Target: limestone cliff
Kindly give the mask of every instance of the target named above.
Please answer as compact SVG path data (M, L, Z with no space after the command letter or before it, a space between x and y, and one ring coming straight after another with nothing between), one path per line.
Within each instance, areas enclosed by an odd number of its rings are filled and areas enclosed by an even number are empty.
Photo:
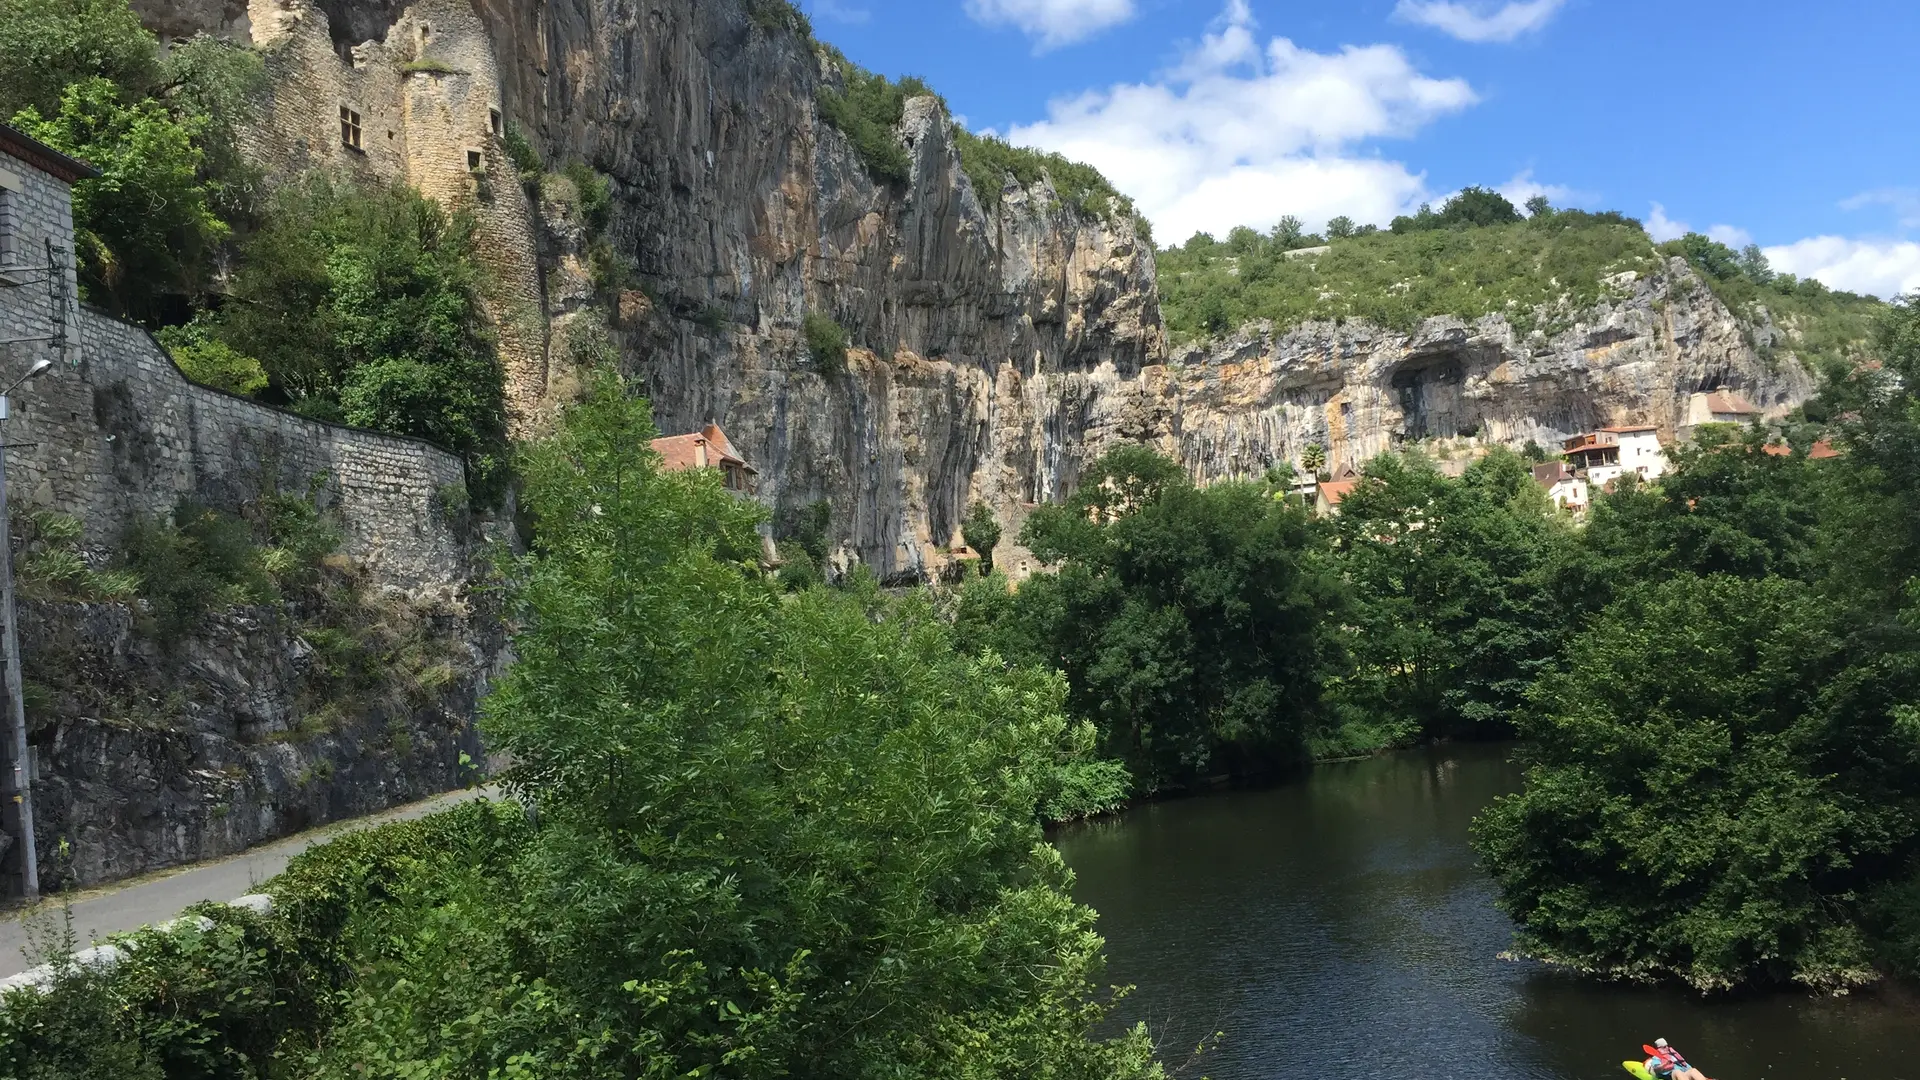
M1801 400L1809 380L1790 357L1771 368L1753 348L1775 331L1739 323L1682 264L1630 281L1556 337L1522 339L1497 316L1470 325L1435 319L1410 336L1357 325L1308 325L1279 334L1257 327L1170 356L1159 313L1152 245L1134 227L1067 208L1046 183L976 193L960 166L948 118L933 98L910 100L898 134L912 165L905 183L876 182L846 138L822 119L817 94L838 76L782 0L285 0L253 0L246 13L200 0L136 0L151 24L248 34L267 50L276 84L259 144L263 159L285 168L325 164L398 179L478 209L507 294L497 305L519 423L528 431L566 394L568 324L607 320L626 367L644 378L662 428L672 434L717 419L752 461L777 519L826 498L844 558L864 560L884 577L911 578L934 568L972 498L993 503L1013 535L1028 506L1069 492L1083 464L1116 439L1148 439L1177 454L1200 479L1259 472L1320 442L1338 466L1412 439L1548 443L1595 422L1637 420L1673 428L1691 391L1728 385L1777 410ZM508 176L495 124L525 131L551 161L582 160L612 178L616 205L607 237L645 289L606 297L584 281L581 238L567 236L564 218L481 176ZM848 329L856 346L846 374L816 371L799 334L807 312L826 313ZM362 146L342 148L339 108L363 122Z

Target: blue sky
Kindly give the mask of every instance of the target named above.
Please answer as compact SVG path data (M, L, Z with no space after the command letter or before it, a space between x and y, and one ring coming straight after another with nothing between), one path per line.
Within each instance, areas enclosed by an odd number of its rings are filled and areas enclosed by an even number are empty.
M927 77L968 125L1092 162L1142 205L1162 243L1243 223L1263 227L1291 212L1316 227L1336 213L1379 222L1469 184L1496 186L1518 198L1543 191L1558 204L1621 210L1642 218L1659 237L1690 227L1735 243L1760 242L1779 267L1882 296L1920 288L1920 5L1882 0L1341 0L802 0L819 35L874 71Z

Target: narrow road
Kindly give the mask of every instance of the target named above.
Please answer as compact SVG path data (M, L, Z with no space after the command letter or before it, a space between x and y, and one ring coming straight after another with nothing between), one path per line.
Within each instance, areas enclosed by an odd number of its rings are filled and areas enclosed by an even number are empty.
M336 822L220 860L162 871L80 893L49 898L34 908L8 913L0 926L0 979L17 974L45 961L45 956L29 956L30 947L42 949L49 933L64 934L64 909L70 906L76 948L86 948L100 938L173 918L190 905L204 900L229 901L254 891L258 885L279 874L294 855L351 831L393 821L415 819L481 796L498 797L497 789L489 787L452 792L363 818Z

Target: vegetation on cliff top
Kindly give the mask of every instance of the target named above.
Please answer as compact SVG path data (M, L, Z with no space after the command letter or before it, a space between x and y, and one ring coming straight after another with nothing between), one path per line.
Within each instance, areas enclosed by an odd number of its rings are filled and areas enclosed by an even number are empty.
M1449 315L1468 320L1503 314L1519 333L1560 331L1600 300L1631 288L1621 274L1644 276L1663 271L1667 255L1684 255L1730 307L1752 325L1768 313L1788 336L1785 344L1816 369L1858 358L1869 339L1879 301L1828 290L1817 282L1769 273L1756 249L1746 259L1697 235L1657 248L1636 221L1619 214L1552 209L1542 198L1531 201L1527 218L1496 192L1470 187L1436 211L1429 207L1395 220L1390 231L1358 229L1338 218L1327 237L1304 233L1297 219L1287 218L1269 234L1238 227L1223 241L1204 233L1158 253L1163 315L1176 342L1222 336L1253 320L1270 320L1281 332L1311 320L1364 320L1394 331L1409 332L1430 316ZM1326 245L1324 252L1300 251Z
M1139 216L1132 201L1118 192L1097 169L1055 154L1012 145L996 137L976 135L955 124L950 127L962 167L980 201L989 211L999 208L1008 183L1027 187L1046 179L1062 202L1080 212L1107 221L1130 220L1143 238L1150 239L1149 224ZM822 116L849 139L871 176L878 181L899 186L911 178L911 163L898 132L908 98L935 95L923 80L910 75L894 81L856 65L830 45L819 45L820 51L837 74L841 87L823 84L818 94Z

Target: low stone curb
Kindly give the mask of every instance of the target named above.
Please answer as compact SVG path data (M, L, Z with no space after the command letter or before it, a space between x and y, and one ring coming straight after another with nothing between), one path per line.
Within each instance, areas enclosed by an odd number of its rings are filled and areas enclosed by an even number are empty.
M111 971L131 952L131 943L108 943L78 951L71 956L65 965L43 964L16 975L0 980L0 998L16 990L43 992L51 987L63 968L75 968L98 972ZM257 893L246 895L229 902L227 906L246 910L264 917L272 912L275 903L270 895ZM202 932L213 929L214 921L204 916L183 916L156 926L161 932L173 932L191 927Z

